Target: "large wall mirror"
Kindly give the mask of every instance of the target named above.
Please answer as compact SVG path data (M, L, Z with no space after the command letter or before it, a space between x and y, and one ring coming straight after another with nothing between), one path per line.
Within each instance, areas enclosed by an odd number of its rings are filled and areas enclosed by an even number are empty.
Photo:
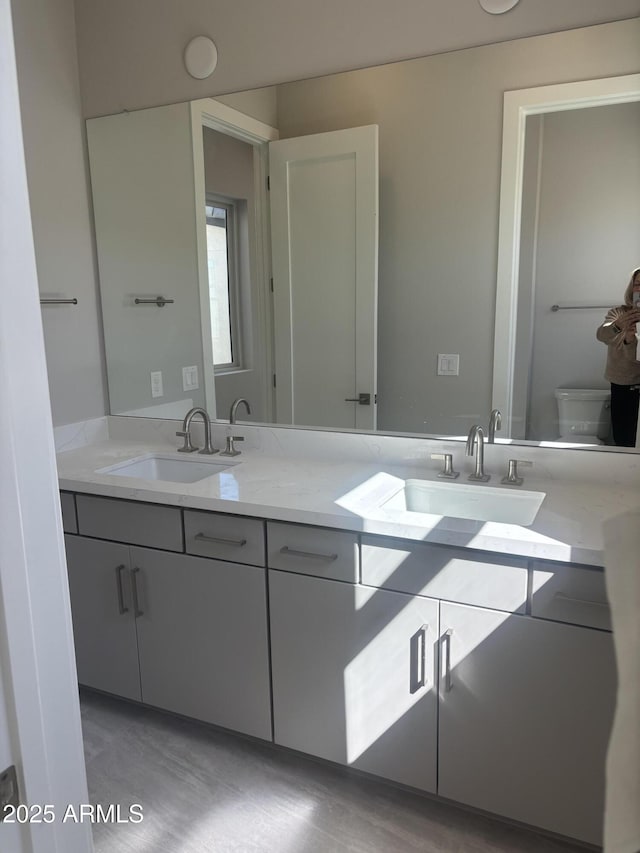
M111 414L182 418L191 405L203 405L224 420L235 397L249 399L252 421L462 437L473 423L487 424L493 406L503 410L503 437L554 443L560 438L556 388L603 390L605 350L594 335L609 305L619 304L631 270L640 265L640 74L640 50L621 63L620 51L639 29L636 20L618 23L605 39L600 27L493 45L232 95L88 120L88 133ZM581 94L553 91L551 84L583 79Z

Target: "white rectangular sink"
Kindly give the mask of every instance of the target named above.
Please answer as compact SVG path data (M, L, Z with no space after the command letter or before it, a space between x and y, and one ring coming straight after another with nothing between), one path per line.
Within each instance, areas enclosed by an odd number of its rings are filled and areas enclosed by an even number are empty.
M214 475L239 463L235 462L224 462L217 459L205 458L201 455L179 457L169 453L165 454L152 453L137 457L97 470L96 473L148 480L153 480L178 483L193 483Z
M407 479L402 489L381 506L386 510L400 510L481 521L514 524L526 526L532 524L545 497L545 492L525 491L514 488L493 487L467 483L437 482L415 479Z

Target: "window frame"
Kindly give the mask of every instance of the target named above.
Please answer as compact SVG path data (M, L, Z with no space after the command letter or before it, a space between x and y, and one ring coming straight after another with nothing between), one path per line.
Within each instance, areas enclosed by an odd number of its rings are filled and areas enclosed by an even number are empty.
M213 363L214 373L220 374L243 370L244 366L242 333L240 264L238 232L238 219L237 200L229 197L214 193L206 193L205 202L205 214L206 226L221 227L216 224L215 218L206 215L206 207L212 206L226 209L227 215L226 225L227 247L227 276L229 311L229 324L232 360L221 364ZM211 284L208 278L209 296L211 292ZM213 340L212 329L209 330Z

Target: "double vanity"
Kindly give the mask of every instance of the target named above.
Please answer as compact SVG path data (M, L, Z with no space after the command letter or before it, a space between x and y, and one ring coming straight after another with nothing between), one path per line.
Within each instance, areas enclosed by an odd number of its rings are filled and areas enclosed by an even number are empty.
M556 451L525 448L534 466L523 487L499 484L517 447L498 444L486 447L487 485L467 481L470 471L460 444L409 438L239 426L245 440L241 454L232 458L177 453L175 424L110 417L101 440L58 454L79 682L88 686L269 741L450 800L592 844L601 844L605 756L615 698L615 668L609 610L605 592L600 524L605 517L635 504L636 457L578 452L584 463L580 480L564 471ZM451 453L461 478L449 482L437 476L443 465L431 461L431 452ZM601 486L595 469L605 455L610 485ZM221 447L230 428L214 424L214 444Z

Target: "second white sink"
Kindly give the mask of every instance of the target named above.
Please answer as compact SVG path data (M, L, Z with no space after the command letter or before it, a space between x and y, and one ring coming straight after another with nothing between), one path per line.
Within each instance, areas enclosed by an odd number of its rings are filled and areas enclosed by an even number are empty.
M381 506L386 510L400 510L483 521L513 524L527 526L533 522L545 497L545 493L534 491L523 491L519 489L484 486L475 484L445 483L414 479L407 479L402 489Z
M183 458L169 454L146 454L146 455L127 460L98 470L96 473L113 475L148 480L183 483L193 483L219 473L224 470L240 463L234 462L225 462L199 456L193 457L185 455Z

